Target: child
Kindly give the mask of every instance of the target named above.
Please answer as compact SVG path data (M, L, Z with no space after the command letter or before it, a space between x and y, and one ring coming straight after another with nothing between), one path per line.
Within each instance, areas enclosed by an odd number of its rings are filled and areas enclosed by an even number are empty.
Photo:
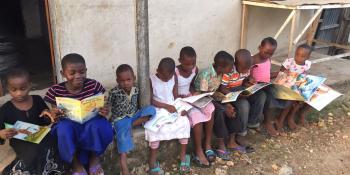
M154 116L156 112L154 106L147 106L142 108L138 110L138 101L139 89L134 84L136 78L134 74L133 69L127 64L121 64L116 70L116 78L118 85L114 88L110 90L108 99L108 103L111 107L113 125L115 130L117 146L120 157L120 165L121 171L123 175L128 175L129 173L127 165L127 152L131 151L134 146L132 138L132 126L136 126L141 124L148 120L150 116Z
M251 69L251 74L252 78L254 78L256 82L270 82L271 78L275 78L277 76L278 72L272 72L271 74L271 58L275 51L277 47L277 42L274 38L270 37L269 37L262 39L260 46L258 47L259 51L258 53L253 56L253 66ZM278 132L277 131L273 125L272 111L269 109L273 98L271 94L267 93L267 101L265 102L264 119L264 125L266 129L267 132L272 136L277 136Z
M106 118L109 110L105 107L99 109L99 114L88 121L82 124L62 117L52 131L54 135L58 138L59 152L62 159L72 165L73 174L81 175L82 174L88 174L83 166L88 167L88 173L94 175L100 175L104 173L101 165L99 162L99 156L104 152L106 148L111 142L113 138L113 130L110 124ZM51 104L52 108L51 112L53 119L60 115L65 115L62 111L56 107L56 97L67 97L81 100L88 97L106 92L100 83L94 80L86 78L86 74L87 70L84 58L78 54L72 53L63 57L61 63L62 69L61 73L63 77L65 77L67 81L52 86L48 91L44 99L47 102Z
M230 160L229 153L226 149L225 142L224 138L227 138L229 133L237 132L235 130L240 128L234 126L235 122L235 116L234 109L232 105L228 103L226 104L222 104L214 100L213 103L215 107L214 129L217 138L218 144L218 148L215 153L213 150L209 150L205 151L207 159L211 162L213 162L217 156L225 160ZM219 51L214 58L214 63L209 67L205 69L199 73L195 80L195 89L197 93L214 92L218 89L221 83L222 74L228 73L232 70L234 58L228 53L224 51Z
M156 154L159 146L160 141L167 140L178 139L181 145L180 160L181 161L179 170L181 174L189 173L190 169L190 163L189 156L186 155L186 150L188 139L190 136L190 125L189 121L187 117L178 115L177 119L172 123L166 124L160 127L160 129L156 132L147 129L145 130L146 140L149 141L150 149L150 156L149 165L151 174L163 174L159 164L156 160L157 156ZM163 58L160 62L157 69L157 73L150 76L151 82L151 89L152 103L156 108L156 118L160 116L160 114L175 115L173 114L177 112L176 108L172 105L175 100L178 96L178 90L177 79L175 73L175 63L173 59L169 58Z
M240 119L239 122L241 126L241 131L235 136L234 132L231 135L227 147L230 150L235 150L244 153L249 153L255 151L252 147L248 145L245 139L247 132L247 128L259 128L260 123L263 119L263 112L264 106L266 99L266 95L263 91L259 91L254 94L248 97L240 96L236 101L232 103L236 110L237 115L236 116ZM234 64L233 69L229 74L224 74L222 80L220 91L224 94L244 89L250 86L254 83L254 80L249 76L252 63L251 53L245 49L239 49L235 54L235 60ZM241 145L236 144L235 140L240 144Z
M312 49L309 45L305 44L303 44L298 46L295 52L295 58L289 58L284 61L280 70L281 71L289 73L304 74L311 68L311 61L308 60L312 51ZM288 127L292 130L296 130L297 126L294 120L294 117L296 113L301 108L300 113L299 124L303 126L305 126L305 117L307 112L311 109L307 104L298 102L293 102L290 106L284 109L279 116L276 121L276 126L278 130L282 130L286 116L288 123Z
M207 167L210 165L204 153L202 146L202 134L203 126L204 124L205 133L204 146L205 152L212 150L211 145L211 138L214 121L212 115L215 108L213 104L209 103L208 105L200 109L193 107L188 113L189 118L193 132L194 141L195 149L195 159L194 159L198 166L203 167ZM198 72L198 69L196 65L196 54L195 50L191 47L188 46L181 49L179 61L180 65L177 66L175 70L178 80L178 93L180 97L186 97L190 96L194 94L194 79Z
M57 148L54 139L50 137L50 134L46 135L44 139L38 144L12 138L12 137L19 133L16 129L11 129L5 128L5 123L12 125L16 123L16 121L21 121L42 126L48 126L51 122L46 118L42 117L48 108L47 106L40 96L34 95L28 95L31 88L31 80L27 71L20 69L13 69L7 74L6 79L7 88L12 98L12 99L4 104L0 109L0 143L3 144L6 138L10 140L10 145L16 153L16 159L11 163L3 170L2 174L6 175L13 174L57 174L61 175L65 174L62 162L59 161L59 157L57 154Z

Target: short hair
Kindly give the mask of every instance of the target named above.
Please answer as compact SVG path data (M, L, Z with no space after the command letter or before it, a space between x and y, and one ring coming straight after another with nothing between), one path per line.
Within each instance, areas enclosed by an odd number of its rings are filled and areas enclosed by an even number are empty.
M85 59L79 54L75 53L71 53L66 55L62 58L61 63L62 69L64 69L67 65L68 64L75 64L80 63L85 64Z
M118 66L116 70L116 75L121 74L119 73L130 71L133 75L134 73L134 72L131 66L127 64L122 64Z
M221 62L225 64L232 64L234 63L234 59L233 56L225 51L220 51L215 55L214 60L214 61L217 65L217 63Z
M175 62L172 58L168 57L166 57L162 59L161 60L158 66L158 69L160 69L171 72L175 71Z
M188 46L184 47L183 47L180 52L180 58L183 58L185 56L192 57L196 57L196 53L194 49L192 47Z
M235 56L235 62L237 62L239 58L240 61L243 61L244 65L250 67L252 64L251 54L249 50L245 49L238 49L240 50L236 51Z
M262 40L260 45L262 46L266 46L264 45L269 44L273 46L277 46L277 42L274 38L270 37L267 37Z
M5 80L6 80L6 84L8 84L9 80L15 78L25 78L30 82L31 80L29 72L24 69L20 68L14 68L12 69L7 72Z
M297 47L296 49L302 48L308 50L310 55L311 53L313 50L313 49L310 45L306 44L302 44L298 46Z

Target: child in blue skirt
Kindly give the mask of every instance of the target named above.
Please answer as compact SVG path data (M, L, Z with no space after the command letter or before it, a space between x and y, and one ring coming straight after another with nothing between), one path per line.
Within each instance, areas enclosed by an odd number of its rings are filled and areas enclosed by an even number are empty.
M99 175L103 174L103 169L99 161L99 156L103 154L108 145L112 142L113 136L113 130L110 124L106 118L109 112L108 108L103 107L99 109L99 114L88 121L82 124L79 123L66 118L61 118L55 126L52 131L58 140L59 150L60 157L65 161L71 164L73 173L75 175L84 175L88 173L91 175ZM64 115L62 111L57 108L55 97L67 97L80 100L105 92L105 90L100 83L95 80L86 78L87 69L84 58L78 54L73 53L64 56L61 62L62 69L61 74L67 81L54 85L48 90L44 99L46 102L50 103L52 107L51 112L53 118L57 118L57 116ZM84 167L89 167L87 172Z
M153 106L147 106L139 108L138 104L139 88L134 85L135 80L136 78L134 74L133 70L130 65L126 64L121 64L116 70L116 74L117 86L110 90L108 98L108 103L111 108L112 117L113 125L115 130L117 147L120 158L120 163L121 173L124 175L129 175L127 164L127 153L132 150L134 146L132 138L132 127L140 125L145 122L149 120L150 117L155 115L156 111Z

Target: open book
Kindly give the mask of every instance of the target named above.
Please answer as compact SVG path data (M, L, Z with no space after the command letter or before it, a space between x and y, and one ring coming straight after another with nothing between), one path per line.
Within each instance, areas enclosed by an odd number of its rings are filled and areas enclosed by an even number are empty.
M83 123L87 121L93 117L96 116L98 112L98 108L105 106L104 105L104 95L102 94L97 94L99 95L92 96L84 99L80 101L72 98L62 97L56 97L56 101L57 107L63 111L66 116L67 117L72 120L81 123Z
M218 98L219 100L217 101L221 101L223 103L233 102L237 100L240 95L245 96L249 96L257 92L265 87L270 85L272 83L257 83L243 90L231 92L225 95L218 93L214 94L217 96L219 96Z
M198 108L202 108L206 106L208 104L213 100L211 97L214 93L212 92L208 93L205 93L201 94L188 97L184 98L180 98L180 100L188 103Z
M307 101L305 102L314 108L319 111L321 110L331 102L337 98L342 95L342 94L327 86L323 84L322 85L318 87L318 88L314 94L309 101Z
M274 80L273 85L272 92L275 97L279 99L290 100L306 101L310 100L313 95L320 85L323 84L326 79L326 78L310 75L301 74L293 73L279 72L278 77Z
M13 137L14 138L30 142L34 143L39 144L45 136L49 133L50 129L50 127L42 126L37 125L20 121L15 121L17 122L13 125L12 125L5 123L5 128L13 128L17 130L18 134Z

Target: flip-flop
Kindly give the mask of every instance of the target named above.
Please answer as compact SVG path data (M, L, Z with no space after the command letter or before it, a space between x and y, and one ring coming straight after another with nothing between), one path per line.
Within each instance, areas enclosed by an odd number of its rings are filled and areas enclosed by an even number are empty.
M97 175L104 175L103 169L101 165L102 164L96 164L95 166L89 167L89 173L91 173L96 174L100 168L102 171L102 172Z
M209 168L210 167L210 163L208 160L209 164L207 165L200 161L199 157L194 155L192 161L193 159L193 163L194 162L196 167L205 168Z
M227 161L231 160L230 156L230 152L229 152L225 150L217 149L216 152L217 157L221 158L223 160Z
M156 162L156 167L153 168L149 170L149 174L153 175L154 174L156 173L158 175L164 175L164 171L160 168L160 166L159 162Z
M233 151L238 152L242 154L246 154L247 153L246 148L245 146L237 146L233 148L227 148L228 150L233 152L235 152Z
M71 175L89 175L85 172L75 172Z
M207 159L210 163L215 161L215 160L217 156L215 152L213 150L209 149L210 150L206 150L205 153Z
M190 160L191 162L190 157L191 156L187 155L185 156L185 160L183 163L181 160L179 167L179 174L181 175L185 174L189 174L191 170L190 167Z

